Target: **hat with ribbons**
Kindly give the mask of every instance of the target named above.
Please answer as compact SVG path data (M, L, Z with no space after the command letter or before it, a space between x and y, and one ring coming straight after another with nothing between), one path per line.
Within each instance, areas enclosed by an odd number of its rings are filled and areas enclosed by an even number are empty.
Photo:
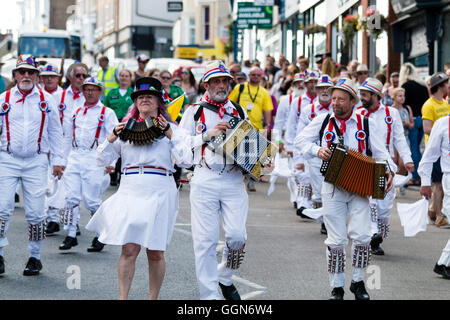
M212 61L206 65L206 71L203 77L203 82L208 82L211 78L220 77L228 77L231 79L233 79L229 71L225 66L222 61L218 60L213 60L215 61Z
M46 66L42 67L42 69L40 73L41 76L60 76L59 72L58 74L58 70L55 66L48 64Z
M84 81L82 85L82 89L84 89L84 86L89 85L93 85L98 87L102 89L104 89L103 83L96 78L94 77L89 77Z
M382 92L383 88L383 84L378 80L374 78L368 78L360 85L361 86L357 89L361 91L362 90L368 91L376 94L381 98L383 98L383 94Z
M327 91L329 95L332 95L333 91L337 89L339 89L348 92L356 102L357 103L359 102L359 98L357 92L357 90L352 80L344 77L345 78L340 78L334 86L328 88Z
M153 95L163 100L163 95L162 86L161 82L157 79L152 77L144 77L142 78L141 78L136 81L135 90L131 95L131 97L133 101L142 95Z
M20 55L17 60L16 65L16 67L12 70L15 71L19 69L27 69L34 70L39 72L38 65L35 59L32 55Z
M327 75L325 74L321 76L316 86L317 87L330 87L334 86L334 84L331 80L331 78Z

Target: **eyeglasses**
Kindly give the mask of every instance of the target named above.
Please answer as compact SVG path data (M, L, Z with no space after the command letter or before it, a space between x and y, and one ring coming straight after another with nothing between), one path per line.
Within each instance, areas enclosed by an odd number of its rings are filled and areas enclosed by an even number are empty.
M20 75L26 75L24 74L28 73L28 75L34 75L38 73L37 71L33 70L28 70L21 69L17 70Z
M82 78L86 79L87 77L88 79L88 75L86 74L76 74L75 77L79 79Z
M254 76L261 77L261 74L250 74L250 76Z
M170 77L159 77L163 80L169 80L172 78Z

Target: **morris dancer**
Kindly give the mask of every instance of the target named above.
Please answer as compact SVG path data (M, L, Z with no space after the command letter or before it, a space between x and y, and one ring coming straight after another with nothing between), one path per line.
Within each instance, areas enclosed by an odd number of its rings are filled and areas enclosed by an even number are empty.
M185 137L176 134L183 130L177 130L175 124L169 124L170 117L165 111L165 106L162 99L161 83L157 79L145 77L136 81L136 91L130 95L135 104L123 122L117 125L97 150L97 162L99 166L107 166L119 157L122 157L122 171L124 172L119 189L116 193L105 201L91 219L86 228L99 233L99 240L103 243L122 246L122 252L119 261L118 270L120 299L127 299L134 274L136 261L142 246L146 248L149 270L149 283L150 293L149 298L153 300L157 299L165 274L166 265L164 253L171 239L178 210L178 193L175 182L172 176L175 171L174 166L174 161L180 165L190 167L192 160L192 152L190 148L185 142ZM159 128L165 135L154 141L144 145L137 145L119 140L118 136L122 131L128 119L132 118L138 121L142 121L148 117L152 117L158 120Z
M358 109L358 113L375 120L376 128L376 133L385 141L385 145L392 158L394 157L394 148L397 149L400 156L405 164L406 169L410 172L414 172L414 166L410 150L403 132L403 123L399 113L396 108L384 106L381 102L383 95L382 91L383 87L382 83L376 79L372 78L367 78L359 88L359 95L362 103L362 107ZM387 236L389 229L390 210L393 206L396 194L396 189L392 188L390 192L386 194L385 199L370 199L370 210L375 232L372 237L371 243L371 253L377 255L384 255L384 251L380 245Z
M48 180L49 153L54 175L61 179L66 162L63 150L63 135L56 104L51 95L36 86L39 71L33 56L23 55L18 58L13 74L18 85L0 95L0 138L1 142L0 161L0 227L0 274L5 272L3 249L9 243L6 236L9 226L10 218L14 211L14 196L17 185L21 182L24 196L24 202L25 216L28 222L28 249L30 256L23 274L27 276L38 275L43 266L40 260L40 252L45 233L46 218L45 209L45 194L46 188L42 184Z
M297 196L297 215L303 218L310 218L303 214L302 211L312 207L311 195L312 191L309 175L307 168L303 168L303 170L296 170L293 155L294 148L293 146L301 113L306 106L313 103L317 103L318 98L315 89L319 76L317 72L313 71L309 72L305 71L306 75L305 82L306 91L304 95L293 100L290 110L286 126L285 139L285 146L286 150L291 157L290 159L291 169L294 173L299 173L295 178L297 182L298 193Z
M444 194L442 210L442 215L450 219L450 116L446 116L437 120L434 124L422 157L418 167L418 173L421 179L421 183L420 194L429 200L432 196L431 179L433 164L435 162L440 158L440 162L443 174L442 183ZM445 279L450 279L450 238L442 252L442 253L433 270L436 273L440 275Z
M81 199L83 199L86 208L93 215L101 205L103 192L105 188L105 174L115 169L113 165L105 167L99 167L95 165L96 150L98 145L102 144L118 122L117 118L113 110L104 106L99 100L104 89L102 84L96 78L87 78L82 86L82 89L86 102L76 108L71 120L64 123L66 154L69 154L67 168L65 173L66 205L61 217L61 221L67 231L67 236L59 247L60 250L68 250L77 245L76 230L79 219ZM98 235L93 240L88 252L98 252L102 250L104 245L98 241ZM73 134L67 134L71 129Z
M305 77L305 73L297 73L294 78L292 83L293 91L291 94L282 96L279 103L275 119L274 126L272 133L273 142L274 140L278 144L280 153L284 152L284 137L286 130L286 125L292 103L295 98L300 97L305 93L304 81ZM290 192L290 198L291 204L292 202L297 210L297 186L296 182L295 177L288 178L287 186ZM292 162L290 160L290 165Z
M242 119L247 119L247 115L243 108L227 99L232 77L221 61L212 61L207 66L203 79L206 90L204 101L216 108L217 112L211 110L200 105L194 105L186 110L179 127L185 129L190 136L189 144L194 151L194 160L195 168L193 177L190 182L191 223L195 257L196 271L200 292L200 299L222 299L218 289L218 284L222 291L223 297L228 300L240 300L239 294L232 282L232 271L238 268L244 255L244 249L247 237L245 225L248 211L248 195L245 188L243 172L233 164L224 164L224 158L205 147L211 138L226 132L230 127L228 122L231 118L228 114L234 115ZM216 248L219 237L220 215L221 211L226 241L223 254L225 262L218 264L216 257Z
M371 228L368 210L369 199L346 191L325 181L322 186L323 217L327 232L327 238L324 242L327 246L327 261L330 284L332 288L330 300L342 300L344 295L345 275L345 263L346 259L345 248L347 244L347 214L349 215L348 236L352 241L352 279L350 291L354 293L357 300L369 300L370 298L365 288L364 282L366 268L369 264L370 252ZM328 89L332 99L333 114L329 115L325 113L316 117L300 134L297 145L301 147L301 152L306 156L315 156L327 162L332 154L329 148L331 143L341 143L366 155L373 155L374 158L387 160L391 168L396 168L386 149L384 143L377 134L369 134L375 126L373 119L365 119L354 111L353 107L358 100L357 91L352 81L347 78L341 78L334 87ZM393 174L389 169L386 173L388 177L386 192L392 188ZM326 130L321 138L320 134L322 126Z
M321 192L323 180L323 176L320 172L320 168L323 162L317 157L305 158L299 153L300 147L297 143L297 138L303 130L313 119L321 114L332 114L331 101L331 97L326 89L335 86L328 75L322 75L319 80L315 88L318 98L318 102L306 106L301 113L297 129L296 138L294 142L295 146L294 151L294 162L297 170L305 170L305 165L307 165L311 183L312 191L312 208L318 208L322 207L322 201ZM327 233L326 228L324 223L322 223L320 232L323 234Z

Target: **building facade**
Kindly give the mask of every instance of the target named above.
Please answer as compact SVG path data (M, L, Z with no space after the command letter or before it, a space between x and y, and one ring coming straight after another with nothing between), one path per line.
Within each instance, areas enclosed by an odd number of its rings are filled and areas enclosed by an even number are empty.
M176 58L197 59L210 59L211 57L225 60L227 57L226 46L230 39L231 7L229 0L183 0L183 11L180 17L174 24L173 35Z
M180 12L173 12L169 11L168 0L149 1L141 0L97 0L95 39L95 44L94 55L104 54L111 58L133 58L142 53L148 54L151 58L164 57L171 57L173 53L172 29L175 21L180 16Z

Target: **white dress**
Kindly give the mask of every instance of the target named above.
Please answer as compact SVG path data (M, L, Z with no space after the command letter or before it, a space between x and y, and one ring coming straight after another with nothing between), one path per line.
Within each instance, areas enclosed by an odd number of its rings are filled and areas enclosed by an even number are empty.
M97 148L97 164L103 166L120 156L122 160L122 173L121 181L118 191L104 202L93 216L87 225L87 229L99 233L99 241L106 244L115 245L123 245L129 243L135 243L148 249L164 251L171 239L178 210L178 192L174 179L171 174L174 170L174 164L183 167L190 167L192 163L192 152L183 135L182 130L178 130L175 125L171 125L174 132L170 141L166 136L148 145L139 146L117 139L113 144L106 141ZM143 169L144 172L156 172L156 174L139 174L139 169L123 170L127 167L151 166L165 169Z

